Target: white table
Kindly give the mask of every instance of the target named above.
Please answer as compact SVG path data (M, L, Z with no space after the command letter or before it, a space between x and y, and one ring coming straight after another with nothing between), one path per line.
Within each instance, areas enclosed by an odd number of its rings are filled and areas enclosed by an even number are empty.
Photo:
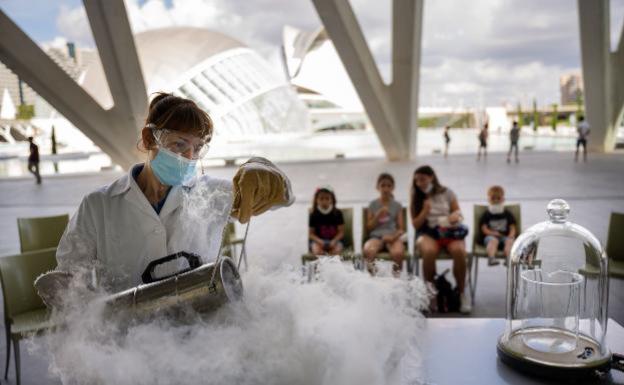
M425 321L425 341L422 347L424 380L426 385L475 384L551 384L556 383L527 376L514 370L501 362L497 356L496 347L499 336L503 333L505 325L505 319L471 318L430 318ZM624 353L624 327L609 318L607 329L607 344L612 352ZM624 373L612 370L612 384L624 384Z

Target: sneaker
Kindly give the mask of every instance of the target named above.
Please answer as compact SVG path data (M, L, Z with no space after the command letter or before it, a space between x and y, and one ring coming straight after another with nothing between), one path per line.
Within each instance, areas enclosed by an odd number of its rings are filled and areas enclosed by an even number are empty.
M495 257L489 257L488 260L488 266L495 266L500 264L500 260L499 262Z
M472 305L470 297L465 293L461 293L460 296L460 313L465 314L469 314L472 310Z
M366 262L366 266L367 270L371 276L376 276L378 272L378 269L375 263L373 262Z

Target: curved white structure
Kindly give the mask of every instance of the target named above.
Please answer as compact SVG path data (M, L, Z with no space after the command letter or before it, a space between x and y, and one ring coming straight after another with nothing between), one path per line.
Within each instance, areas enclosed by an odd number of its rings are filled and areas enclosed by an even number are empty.
M215 135L223 137L233 137L278 132L308 131L309 126L308 111L281 73L272 68L266 60L240 42L223 34L205 29L189 27L171 27L146 31L135 35L135 41L148 93L160 91L170 92L193 100L210 114L215 123ZM83 82L84 88L106 109L113 104L100 61L96 60L86 71Z
M303 98L309 93L321 95L326 101L327 107L331 106L348 110L363 112L363 108L356 91L332 42L323 27L313 31L303 31L291 26L285 26L283 32L283 53L291 83L300 89Z

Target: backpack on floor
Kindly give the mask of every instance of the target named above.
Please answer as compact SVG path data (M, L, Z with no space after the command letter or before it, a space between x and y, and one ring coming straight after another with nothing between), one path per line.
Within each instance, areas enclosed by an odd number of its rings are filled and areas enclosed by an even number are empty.
M457 288L452 288L451 283L447 280L445 276L449 271L447 268L444 272L436 276L434 282L438 292L437 297L437 309L439 313L458 312L460 307L460 296Z

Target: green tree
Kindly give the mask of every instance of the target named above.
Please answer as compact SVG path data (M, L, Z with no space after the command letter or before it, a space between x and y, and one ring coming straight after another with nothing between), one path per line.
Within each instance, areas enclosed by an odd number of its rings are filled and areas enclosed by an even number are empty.
M52 126L51 137L51 153L54 155L58 154L57 153L57 144L55 132L55 128L56 127ZM58 173L58 162L54 161L53 164L55 172L56 173Z
M583 98L583 94L581 90L577 90L576 93L576 103L577 107L576 116L576 120L578 123L580 116L584 115L583 114L584 102Z
M556 103L554 103L553 102L552 107L551 126L554 132L555 130L555 133L557 129L558 115L557 107L558 107Z
M535 97L533 100L533 130L536 132L539 125L539 114L537 110L537 103Z

